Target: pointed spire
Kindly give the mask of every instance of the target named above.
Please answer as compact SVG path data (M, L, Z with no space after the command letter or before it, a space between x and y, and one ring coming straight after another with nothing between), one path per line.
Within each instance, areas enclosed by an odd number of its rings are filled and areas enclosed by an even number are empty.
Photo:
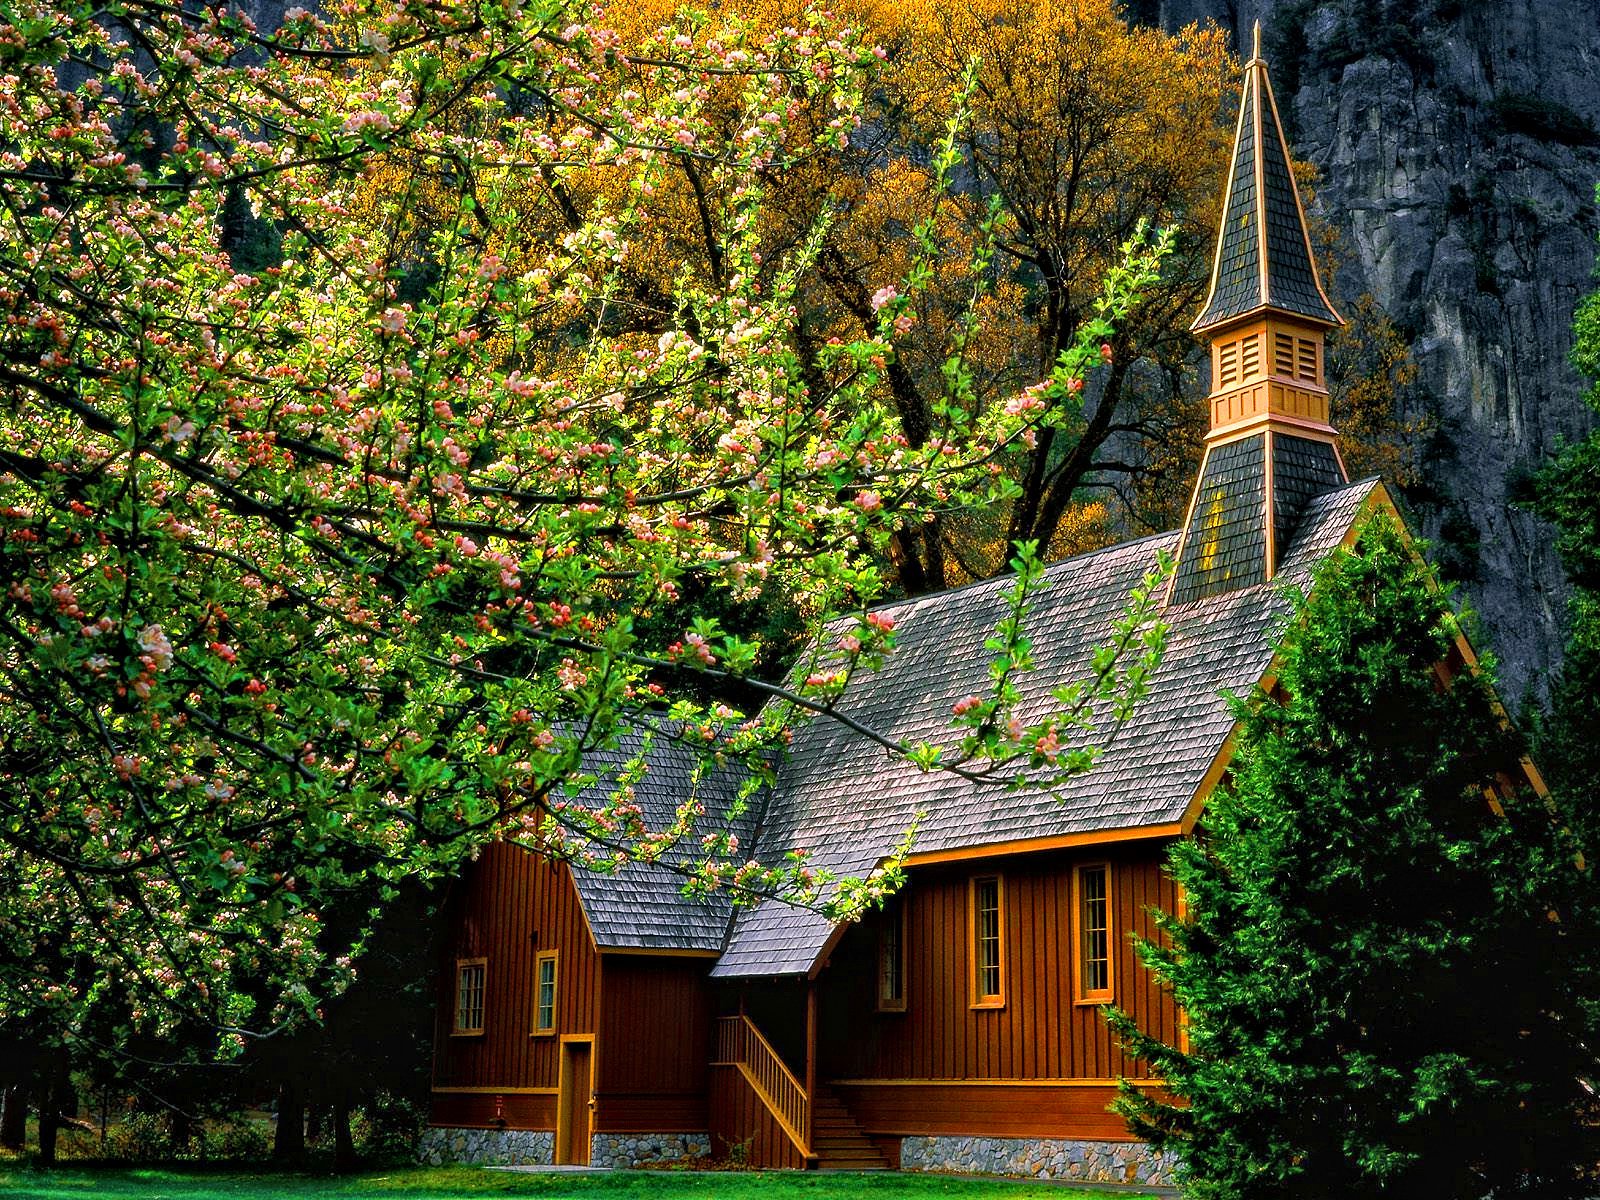
M1192 330L1200 332L1271 309L1330 326L1344 324L1322 287L1315 265L1303 209L1290 165L1291 161L1266 66L1260 51L1260 21L1254 25L1252 57L1246 65L1232 161L1209 294Z
M1312 499L1347 482L1332 424L1326 378L1326 330L1343 323L1320 285L1266 67L1260 56L1260 27L1256 23L1245 79L1210 293L1195 327L1211 345L1210 429L1167 597L1170 604L1184 604L1271 581L1293 547L1301 515Z

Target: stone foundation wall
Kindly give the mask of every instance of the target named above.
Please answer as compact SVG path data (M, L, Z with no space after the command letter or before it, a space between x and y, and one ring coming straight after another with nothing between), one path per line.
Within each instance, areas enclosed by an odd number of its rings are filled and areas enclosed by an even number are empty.
M430 1127L424 1131L418 1146L418 1161L428 1165L452 1164L498 1166L552 1164L554 1132L447 1127ZM628 1133L592 1135L590 1166L625 1168L645 1163L708 1157L711 1150L710 1135L694 1133Z
M547 1131L539 1131L438 1127L430 1127L424 1131L418 1145L418 1160L427 1165L461 1164L468 1165L547 1165L553 1162L554 1133Z
M937 1137L915 1136L901 1139L901 1169L1024 1176L1092 1182L1137 1183L1172 1187L1175 1164L1173 1156L1156 1153L1146 1143L1048 1139L1010 1139L975 1137Z
M667 1133L663 1134L635 1133L594 1134L591 1141L590 1165L596 1167L626 1168L649 1162L665 1162L708 1157L711 1151L710 1134Z

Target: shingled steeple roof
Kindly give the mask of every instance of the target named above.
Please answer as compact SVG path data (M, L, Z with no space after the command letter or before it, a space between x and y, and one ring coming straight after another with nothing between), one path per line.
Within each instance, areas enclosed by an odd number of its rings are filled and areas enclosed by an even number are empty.
M1332 423L1326 376L1326 331L1343 323L1320 286L1266 67L1260 55L1258 23L1253 56L1246 67L1231 175L1228 181L1210 294L1194 329L1211 345L1210 423L1200 473L1188 514L1168 600L1176 606L1271 581L1289 554L1302 511L1311 499L1343 486L1347 479Z
M1265 62L1260 55L1260 30L1257 22L1252 59L1246 64L1234 148L1209 295L1192 328L1197 333L1272 309L1331 326L1343 323L1324 291L1318 277L1286 143Z

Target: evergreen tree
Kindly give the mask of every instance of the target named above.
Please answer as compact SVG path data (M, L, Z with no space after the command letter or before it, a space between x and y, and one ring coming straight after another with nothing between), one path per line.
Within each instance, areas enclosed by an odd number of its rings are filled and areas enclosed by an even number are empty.
M1163 944L1142 946L1146 961L1174 991L1187 1016L1186 1045L1176 1049L1138 1032L1126 1014L1112 1013L1113 1025L1170 1089L1173 1101L1125 1089L1116 1106L1138 1133L1181 1155L1189 1195L1234 1200L1266 1197L1593 1196L1593 1166L1600 1158L1589 1082L1596 1078L1582 996L1588 988L1593 874L1581 868L1571 835L1520 776L1521 748L1491 694L1485 674L1467 668L1456 648L1457 619L1391 521L1370 522L1355 547L1326 562L1280 644L1275 685L1238 705L1240 740L1231 780L1210 799L1197 836L1174 847L1171 868L1186 897L1186 913L1165 919Z
M1600 809L1600 703L1600 571L1600 435L1600 431L1569 447L1537 479L1537 510L1558 528L1557 545L1573 591L1569 612L1568 636L1562 670L1552 688L1550 718L1541 733L1542 760L1549 763L1559 790L1569 795L1586 792L1585 809ZM1576 312L1573 364L1592 382L1585 399L1600 413L1600 294L1599 290L1581 302Z

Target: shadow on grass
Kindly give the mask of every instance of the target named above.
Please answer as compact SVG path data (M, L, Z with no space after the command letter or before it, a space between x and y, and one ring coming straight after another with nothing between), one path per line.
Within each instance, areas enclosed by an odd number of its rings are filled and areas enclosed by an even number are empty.
M461 1197L496 1196L572 1197L576 1200L631 1200L648 1197L675 1200L934 1200L1106 1200L1107 1190L1079 1190L1046 1183L907 1174L726 1173L655 1171L619 1171L589 1174L506 1172L463 1167L377 1170L354 1175L292 1174L197 1167L64 1167L45 1172L0 1163L0 1196L31 1200L188 1200L215 1197L251 1200L456 1200Z

